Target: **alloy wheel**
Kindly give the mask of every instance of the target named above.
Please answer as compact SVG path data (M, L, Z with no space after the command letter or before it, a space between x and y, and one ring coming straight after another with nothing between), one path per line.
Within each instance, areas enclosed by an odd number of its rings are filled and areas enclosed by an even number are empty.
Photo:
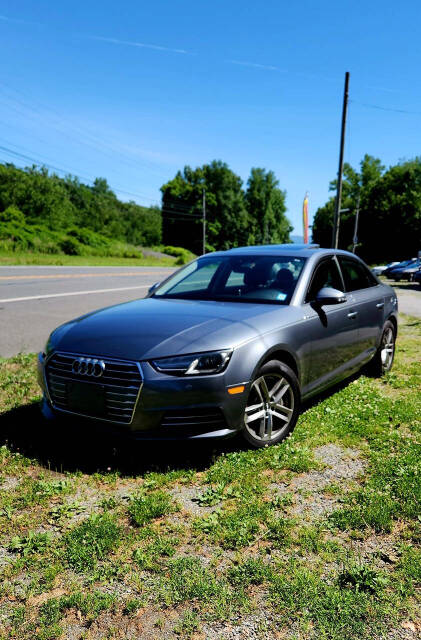
M387 328L384 332L382 339L381 350L381 359L383 370L386 372L391 368L393 360L395 346L393 329Z
M253 383L250 390L247 406L245 410L245 427L254 440L269 443L278 438L281 433L287 429L294 412L294 395L290 383L281 374L269 373L257 378Z

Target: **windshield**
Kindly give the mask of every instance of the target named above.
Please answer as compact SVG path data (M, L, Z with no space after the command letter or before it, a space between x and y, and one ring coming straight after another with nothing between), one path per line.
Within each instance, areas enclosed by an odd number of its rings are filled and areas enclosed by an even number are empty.
M224 300L244 302L283 304L289 304L305 262L304 258L285 256L216 256L209 255L200 258L183 269L176 274L156 290L152 297L161 298L193 299L204 300Z

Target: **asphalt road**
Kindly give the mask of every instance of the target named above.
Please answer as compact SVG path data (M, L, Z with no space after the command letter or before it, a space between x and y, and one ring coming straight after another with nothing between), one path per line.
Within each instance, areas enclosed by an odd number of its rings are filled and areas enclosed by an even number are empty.
M106 306L144 297L149 287L156 282L162 280L170 274L173 269L162 267L106 267L16 266L10 267L0 266L0 357L7 357L23 352L34 352L42 350L50 332L60 324L90 311Z
M144 297L149 287L154 283L164 279L173 269L162 267L72 267L51 266L47 267L27 266L16 266L10 267L0 266L0 356L7 357L23 352L36 352L43 348L50 332L61 323L93 310L106 306ZM391 283L397 292L400 312L411 314L421 318L421 287L411 283Z

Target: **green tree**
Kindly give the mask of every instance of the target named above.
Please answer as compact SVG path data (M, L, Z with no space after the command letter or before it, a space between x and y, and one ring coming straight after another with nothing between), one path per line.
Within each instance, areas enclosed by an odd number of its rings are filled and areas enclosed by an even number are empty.
M356 171L348 163L344 164L341 208L349 210L340 214L339 247L343 249L348 249L352 246L354 228L355 214L358 198L360 196L360 220L362 220L367 208L368 198L372 188L381 178L385 168L378 159L366 154L360 163L360 172ZM331 247L333 222L336 196L337 180L332 180L329 186L329 190L335 193L326 204L318 209L314 217L312 237L314 241L325 247Z
M247 244L250 236L249 219L245 204L241 178L231 171L226 163L218 160L194 169L188 166L176 174L175 178L162 186L163 238L164 244L182 246L196 253L202 253L201 219L195 216L202 216L202 195L204 189L206 193L207 250L226 249Z
M381 180L374 182L370 188L361 218L360 228L361 248L360 255L369 261L387 261L414 257L421 248L421 157L391 167L383 176Z
M260 168L252 168L247 185L245 200L251 223L250 241L258 244L279 243L286 243L290 241L289 235L292 228L286 216L286 207L285 203L286 193L278 188L279 183L273 172Z

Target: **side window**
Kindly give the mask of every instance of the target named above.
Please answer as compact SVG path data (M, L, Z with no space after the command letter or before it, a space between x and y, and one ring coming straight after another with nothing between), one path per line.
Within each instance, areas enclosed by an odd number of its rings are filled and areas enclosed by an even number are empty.
M321 262L316 268L306 297L305 302L310 302L315 300L317 293L324 287L330 287L335 289L342 290L343 286L339 271L336 262L331 258Z
M363 265L354 260L338 256L344 280L346 293L374 286L378 283L377 282Z

